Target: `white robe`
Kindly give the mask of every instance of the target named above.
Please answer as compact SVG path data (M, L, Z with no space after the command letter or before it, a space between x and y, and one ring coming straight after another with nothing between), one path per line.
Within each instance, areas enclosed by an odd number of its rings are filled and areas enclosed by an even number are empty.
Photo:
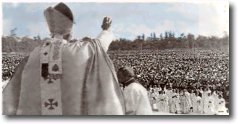
M191 104L190 95L187 91L185 94L185 95L180 96L181 105L181 109L182 113L189 113L190 111Z
M158 98L157 107L158 105L158 110L161 112L168 112L169 111L168 104L168 98L166 94L160 94Z
M158 102L158 95L160 94L153 92L155 93L151 93L150 96L150 102L153 110L158 111L157 100Z
M168 99L168 108L169 112L171 112L171 108L172 100L173 91L171 90L167 90L165 93Z
M201 104L203 112L201 113L205 113L206 109L205 111L205 104L207 103L205 103L208 97L208 91L204 91L200 92L202 93L202 99L201 100L202 104Z
M208 96L204 101L204 114L208 114L211 115L215 113L215 105L213 96Z
M212 95L214 99L214 104L215 108L214 106L215 112L218 108L217 107L219 106L216 106L220 103L218 103L219 101L218 94L214 93Z
M193 108L193 112L196 112L194 111L194 107L195 107L197 103L197 99L195 93L191 93L190 97L191 101L191 107Z
M124 93L124 98L126 109L126 115L150 115L152 114L152 110L147 93L147 91L141 84L137 83L132 83L130 84L124 88L123 95Z
M177 113L180 111L180 106L179 102L180 104L179 95L177 93L173 93L171 103L171 111L169 112L174 113L178 112Z
M193 103L193 112L195 113L202 114L203 110L202 104L202 100L200 96L195 96L195 101L197 102Z
M28 58L24 59L19 65L15 73L3 91L3 114L8 115L46 115L50 114L57 115L120 115L124 114L125 107L124 106L124 101L122 92L119 86L115 70L112 62L106 53L107 48L111 42L105 39L110 39L108 35L101 35L95 40L71 43L65 43L61 50L60 54L58 51L54 52L42 53L43 50L54 44L50 43L35 48ZM43 61L42 56L50 55L53 53L57 53L57 60L62 57L61 66L57 66L50 68L50 62L48 69L56 69L57 73L60 69L63 73L55 79L49 77L48 73L43 73L42 70L48 70L46 69L42 69L43 65L41 62ZM43 78L48 83L42 83ZM56 84L54 81L61 82ZM50 41L55 41L54 39L50 39ZM59 39L60 42L62 39ZM106 43L106 45L102 44Z
M216 113L218 115L227 115L228 113L227 114L227 109L225 105L226 103L224 98L218 98L216 108L217 108Z

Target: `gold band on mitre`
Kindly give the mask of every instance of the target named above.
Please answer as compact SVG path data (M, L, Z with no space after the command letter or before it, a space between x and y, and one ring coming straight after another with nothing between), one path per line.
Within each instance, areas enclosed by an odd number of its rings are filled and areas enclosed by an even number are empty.
M49 29L52 34L53 35L58 34L62 35L66 35L70 33L72 29L73 23L73 18L71 10L63 3L60 3L54 7L50 7L45 10L44 13ZM65 13L69 13L71 14L71 18L67 17L68 16L63 14ZM58 7L62 8L62 11L57 10L56 7Z

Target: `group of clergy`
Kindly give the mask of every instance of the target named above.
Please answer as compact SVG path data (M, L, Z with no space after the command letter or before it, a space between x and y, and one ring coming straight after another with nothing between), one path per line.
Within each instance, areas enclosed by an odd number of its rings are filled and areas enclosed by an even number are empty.
M215 92L217 91L212 91L208 88L206 88L203 92L203 89L195 90L190 90L190 92L187 91L187 89L182 89L176 88L172 89L171 87L166 88L166 87L163 88L155 86L155 87L149 89L148 94L153 111L178 114L196 114L217 115L221 115L228 114L228 110L226 106L226 102L222 95L222 94Z

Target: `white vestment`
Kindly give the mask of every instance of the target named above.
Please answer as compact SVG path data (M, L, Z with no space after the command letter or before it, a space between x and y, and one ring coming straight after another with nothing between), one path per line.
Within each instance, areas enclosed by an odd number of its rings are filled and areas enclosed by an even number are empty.
M179 95L177 93L173 93L171 103L171 111L169 112L174 113L178 112L177 113L180 111L180 106L179 102L180 104Z
M147 91L141 84L137 83L132 83L125 87L123 92L124 94L124 98L126 109L126 115L151 115L152 113L152 109L149 100L148 96Z
M172 90L167 90L165 93L168 99L168 109L170 113L171 111L171 105L173 92Z
M201 102L202 102L201 106L202 106L203 113L205 113L205 107L206 101L208 97L208 91L203 91L202 94L202 98Z
M216 109L217 107L216 114L219 115L224 115L228 114L227 111L227 109L225 105L226 103L224 99L225 98L219 98L217 101Z
M217 95L215 91L212 95L214 99L214 104L215 108L214 106L215 112L218 108L217 109L218 106L216 105L220 104L217 102L219 101L218 94Z
M201 97L199 96L195 96L195 101L197 102L193 103L193 112L196 113L201 114L203 112L202 101Z
M214 98L212 96L208 96L204 101L204 113L206 114L210 114L208 115L213 114L215 113L215 111Z
M97 38L101 44L102 48L106 51L108 50L109 46L111 43L114 37L113 33L109 30L103 30L98 36Z
M31 52L30 56L24 59L19 65L15 73L3 91L3 114L6 115L78 115L123 115L125 109L123 95L120 89L115 70L112 62L106 52L107 48L111 42L108 39L112 40L111 35L108 31L104 31L99 35L98 39L87 41L77 42L62 44L64 40L59 37L52 38L42 46L37 47ZM53 61L51 61L53 57Z
M169 111L168 108L168 98L166 94L160 94L158 100L157 104L158 108L159 111L162 112L168 112Z
M158 95L160 94L153 92L155 93L150 93L150 97L148 98L150 98L150 102L153 110L158 111L157 100L158 102Z
M191 107L193 107L193 112L195 112L194 109L195 105L196 107L197 99L195 93L191 93L190 97L191 101Z
M181 105L181 109L182 113L189 113L190 111L191 103L190 94L187 92L185 92L185 95L180 96Z

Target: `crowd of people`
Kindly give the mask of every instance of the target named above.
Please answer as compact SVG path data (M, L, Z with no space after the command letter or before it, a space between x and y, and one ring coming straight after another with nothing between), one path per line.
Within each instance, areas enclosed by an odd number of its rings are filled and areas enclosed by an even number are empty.
M11 54L3 54L2 57L2 80L5 81L12 77L12 76L14 73L16 68L23 58L27 56L25 54L21 54L13 53Z
M229 52L222 50L198 50L200 49L192 50L186 49L188 50L162 50L152 51L148 50L136 51L109 51L108 53L117 71L120 67L129 66L133 68L137 79L145 88L147 88L152 107L154 110L175 113L185 113L192 112L204 114L204 113L217 114L221 110L216 109L219 105L223 106L227 109L229 105ZM11 55L3 55L2 60L2 76L4 82L12 76L16 67L26 55L16 54ZM207 110L203 107L214 106ZM222 112L228 112L222 107L218 107L223 109ZM210 96L212 100L209 103ZM200 101L200 105L196 104Z
M226 109L229 105L229 52L226 50L212 50L214 49L206 50L202 50L198 49L192 50L186 49L188 50L164 50L152 51L148 50L138 51L116 51L110 52L110 56L113 62L116 69L125 66L129 66L133 68L139 82L143 84L143 86L147 88L147 90L152 92L150 89L151 87L160 86L161 88L166 87L171 87L173 92L177 92L178 94L186 90L193 93L199 89L199 93L195 93L202 98L202 92L208 89L222 98L224 97ZM157 94L154 101L158 101L160 93L161 95L164 92L157 92L154 94ZM185 111L181 113L186 113Z
M163 113L184 114L197 114L218 115L227 115L229 112L227 106L226 108L226 103L225 99L224 99L221 91L217 91L213 90L213 91L208 87L203 90L202 88L200 89L185 89L173 88L169 86L162 87L159 85L160 86L155 85L154 87L150 87L150 91L149 89L148 94L150 101L151 105L154 111L163 112Z

